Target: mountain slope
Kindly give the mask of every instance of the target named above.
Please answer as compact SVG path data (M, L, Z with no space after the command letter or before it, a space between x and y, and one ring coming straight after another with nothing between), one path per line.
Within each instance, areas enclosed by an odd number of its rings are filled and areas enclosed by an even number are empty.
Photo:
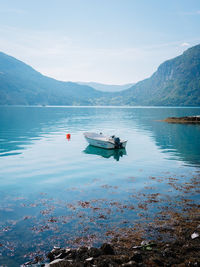
M134 85L134 86L123 92L123 103L130 105L161 105L196 106L200 105L200 44L187 50L181 55L173 59L167 61L160 65L157 71L148 79L146 79Z
M85 105L147 105L182 106L200 106L200 44L187 50L181 55L173 59L167 61L160 65L157 71L149 78L139 82L126 90L118 92L101 92L89 86L70 82L63 82L44 76L29 66L18 60L0 52L0 105Z
M45 76L36 71L32 68L24 63L14 58L3 53L0 53L0 104L3 105L7 104L10 105L16 104L19 105L36 105L40 104L57 105L91 105L93 102L93 98L99 97L103 94L88 86L84 85L80 85L75 83L69 82L62 82Z

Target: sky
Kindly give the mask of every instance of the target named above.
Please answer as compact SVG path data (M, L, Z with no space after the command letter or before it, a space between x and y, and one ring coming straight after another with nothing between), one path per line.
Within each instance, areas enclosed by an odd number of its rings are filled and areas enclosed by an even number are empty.
M125 84L139 81L151 76L162 62L181 54L190 47L200 43L200 0L75 0L0 0L0 51L10 55L30 65L35 69L43 74L60 80L67 81L97 82L111 84Z

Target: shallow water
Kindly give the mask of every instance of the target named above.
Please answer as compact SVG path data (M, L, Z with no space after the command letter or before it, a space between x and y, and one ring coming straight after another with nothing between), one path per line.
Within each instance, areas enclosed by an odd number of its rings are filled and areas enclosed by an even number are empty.
M0 251L0 265L6 264L10 266L19 265L34 257L34 253L42 254L51 249L53 245L69 246L71 241L77 237L84 237L87 242L96 245L105 240L106 231L120 227L132 227L135 222L149 220L159 209L167 205L169 197L172 205L186 193L178 191L169 183L169 179L173 177L180 185L187 182L198 174L200 165L200 125L170 124L159 121L167 117L174 116L200 115L200 108L135 107L131 108L97 107L0 107ZM108 151L88 146L82 135L85 131L101 132L112 135L117 135L128 141L126 150L118 151ZM145 194L159 194L158 199L159 205L150 204L145 219L139 216L141 198L145 198ZM194 202L199 200L199 195L193 192L186 195ZM66 136L67 132L71 134L71 138L68 142Z

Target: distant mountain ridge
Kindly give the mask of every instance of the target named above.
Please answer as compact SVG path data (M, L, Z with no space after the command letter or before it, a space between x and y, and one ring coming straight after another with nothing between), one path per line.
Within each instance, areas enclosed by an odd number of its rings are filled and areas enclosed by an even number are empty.
M47 77L36 71L31 67L24 63L14 58L3 53L0 53L0 105L147 105L156 106L160 105L167 106L200 106L200 44L188 49L181 55L165 62L160 65L155 73L149 78L139 82L127 89L119 92L103 92L95 89L88 85L69 82L63 82Z
M107 84L100 83L94 82L76 82L79 84L83 85L87 85L97 90L105 92L117 92L125 90L133 86L136 83L130 83L121 85Z

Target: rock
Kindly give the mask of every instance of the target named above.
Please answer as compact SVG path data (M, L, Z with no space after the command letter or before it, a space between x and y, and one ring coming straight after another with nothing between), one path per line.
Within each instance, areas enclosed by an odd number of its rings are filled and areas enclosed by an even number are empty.
M24 262L23 266L30 266L32 263L32 261L29 261L25 263Z
M144 240L144 241L141 242L141 247L146 249L147 250L152 250L152 247L156 246L156 244L149 241Z
M194 232L191 236L192 239L194 239L200 236L199 235L197 232Z
M65 258L66 259L76 259L77 258L77 254L78 254L77 250L73 249L74 250L71 249L67 254Z
M87 247L81 247L76 250L76 255L75 259L77 260L84 261L88 258L89 258L88 249Z
M147 246L151 243L150 242L145 240L141 242L141 246Z
M166 247L162 253L163 257L169 257L167 258L171 257L175 257L175 255L173 251L169 248L167 246L167 249Z
M55 259L55 255L51 252L50 251L47 255L47 257L50 261L50 262L54 260Z
M121 265L124 267L133 267L138 266L136 262L132 261L130 261Z
M113 261L120 265L121 264L125 263L129 261L130 261L130 257L127 255L112 255L112 257Z
M117 267L120 265L118 264L117 263L113 261L113 259L111 255L103 255L105 256L100 256L100 257L94 260L94 265L92 266L105 267Z
M62 259L57 259L53 261L46 266L49 267L62 267L73 266L70 264L71 263L67 261Z
M164 266L163 262L158 258L156 258L152 260L156 263L157 266Z
M200 116L196 115L198 116L193 116L177 117L171 117L167 118L164 120L165 122L174 123L200 123Z
M85 266L83 262L79 262L75 263L73 263L73 264L69 266L73 267L84 267ZM90 266L92 265L88 265L86 266Z
M94 258L92 257L88 258L84 261L88 262L92 262Z
M101 247L101 249L103 253L103 254L108 255L114 255L115 254L113 249L111 245L107 243L104 243Z
M56 259L64 259L71 251L71 249L61 249L57 247L58 248L53 247L55 248L50 252L47 255L47 259L48 257L50 261L52 261Z
M142 248L142 246L133 246L132 249L138 249Z
M102 251L101 250L97 248L92 247L88 250L88 254L90 257L94 257L95 258L101 255L102 255Z
M78 254L83 254L87 252L88 251L88 247L83 246L77 249Z
M138 263L141 262L142 262L143 258L142 260L142 254L139 252L134 252L133 256L131 257L131 261L132 260Z

